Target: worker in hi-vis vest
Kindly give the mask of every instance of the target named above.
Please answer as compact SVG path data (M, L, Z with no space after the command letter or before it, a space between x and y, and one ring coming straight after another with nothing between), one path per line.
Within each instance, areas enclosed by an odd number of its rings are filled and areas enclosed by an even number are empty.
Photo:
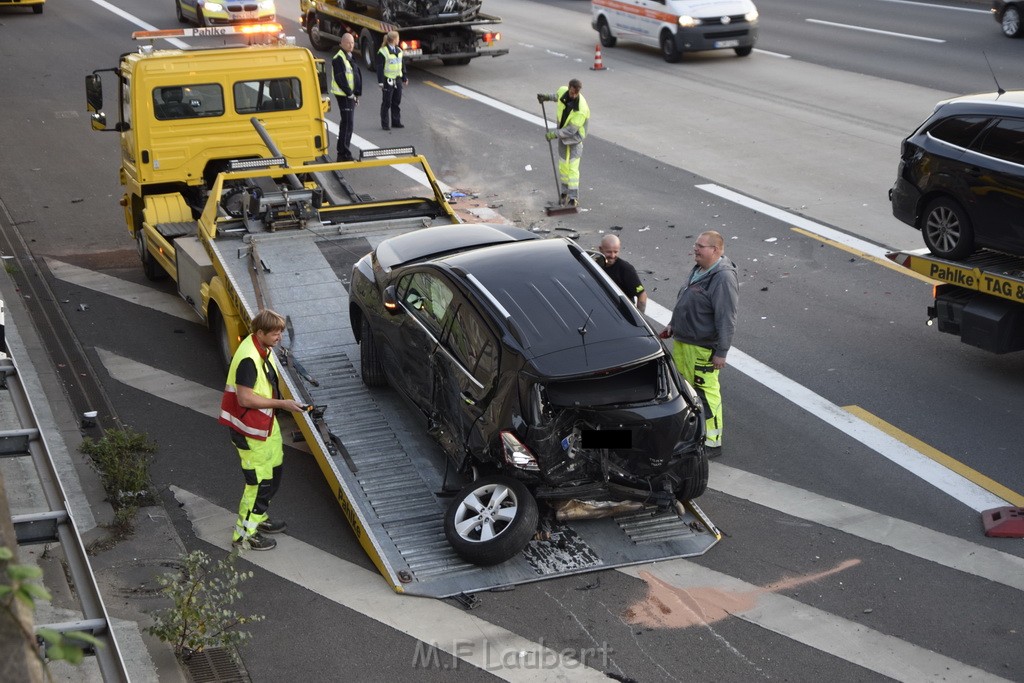
M361 72L353 57L353 51L355 44L354 37L349 33L345 33L341 39L339 49L332 60L332 70L331 91L335 96L339 106L340 116L337 146L337 161L350 161L354 159L350 147L354 126L354 111L362 92L362 83Z
M246 547L256 550L270 550L276 546L276 541L264 535L280 533L287 529L284 520L270 520L268 513L269 503L280 485L283 463L283 441L275 410L301 412L305 408L294 400L281 398L279 387L279 370L272 350L280 341L287 322L280 314L265 308L253 318L251 325L252 333L241 342L230 363L222 401L219 422L229 427L232 442L239 454L245 485L233 534L233 544L237 547Z
M399 33L393 30L386 34L385 42L377 53L376 64L378 83L382 92L382 101L380 113L382 130L388 130L392 128L404 128L401 118L401 103L403 86L408 85L408 79L405 73L403 61L403 52L399 45Z
M577 79L571 79L567 86L562 86L554 95L538 93L537 98L539 102L553 101L557 102L556 113L556 129L545 134L548 141L558 139L559 164L560 206L578 206L579 182L580 177L579 168L590 115L590 108L581 93L582 83Z

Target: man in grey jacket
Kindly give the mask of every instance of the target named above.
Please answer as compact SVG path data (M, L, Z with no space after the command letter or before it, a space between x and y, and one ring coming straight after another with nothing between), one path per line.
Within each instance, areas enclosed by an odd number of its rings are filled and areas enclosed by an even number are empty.
M711 457L719 456L722 443L722 399L718 373L725 365L735 327L738 299L738 281L735 264L724 257L724 239L717 231L708 231L700 234L693 247L695 265L679 293L666 334L673 338L673 358L680 373L694 388L703 400L707 416L705 445L711 449Z

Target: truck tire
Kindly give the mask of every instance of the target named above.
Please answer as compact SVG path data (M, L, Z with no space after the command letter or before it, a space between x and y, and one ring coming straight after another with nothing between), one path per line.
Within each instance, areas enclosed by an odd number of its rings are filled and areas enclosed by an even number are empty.
M33 5L32 9L34 14L42 14L44 10L44 5L42 4L35 4L37 5Z
M1000 23L1002 32L1006 37L1013 38L1020 37L1022 33L1021 18L1019 9L1014 5L1009 5L1004 10Z
M687 501L695 499L702 495L706 491L709 479L709 462L706 449L702 448L699 453L697 461L695 465L693 475L685 480L682 486L677 493L677 498L682 501Z
M442 64L445 66L462 66L470 64L471 58L469 57L461 57L459 58L442 58Z
M360 34L358 43L364 66L371 71L375 71L375 53L379 49L373 35L368 28L363 28Z
M617 42L617 38L613 36L610 30L610 27L605 17L601 17L598 21L598 30L600 42L603 47L611 48L615 46Z
M163 268L154 258L149 252L147 247L144 233L142 229L136 230L136 238L137 248L142 264L144 274L149 281L160 281L165 279L167 275Z
M445 534L454 551L466 561L483 566L495 565L510 559L523 550L536 532L539 514L535 499L521 482L503 475L495 475L482 478L464 487L453 499L445 514Z
M673 35L669 30L662 31L660 43L662 55L665 61L669 63L676 63L680 61L682 57L682 53L676 45Z
M209 328L212 332L217 353L223 365L225 372L229 369L233 355L225 323L222 315L216 306L211 306L208 316L209 324Z
M387 380L370 325L364 313L361 317L361 330L359 342L360 350L360 368L362 381L367 387L376 388L387 386Z
M320 28L320 20L318 16L314 15L307 20L308 31L308 36L312 47L318 51L326 51L330 50L334 43L322 34Z
M925 244L932 254L941 258L956 260L964 258L975 251L973 229L966 211L954 199L947 197L939 197L930 202L921 216L920 225Z

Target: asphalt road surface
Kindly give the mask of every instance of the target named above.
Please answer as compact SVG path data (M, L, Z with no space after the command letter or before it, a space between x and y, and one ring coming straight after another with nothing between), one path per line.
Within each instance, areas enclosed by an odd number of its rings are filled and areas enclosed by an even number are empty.
M252 680L716 680L1024 680L1021 616L1024 565L1022 541L984 538L978 510L1005 504L1024 505L1021 404L1024 355L991 356L923 326L931 287L883 263L884 248L918 247L920 236L890 216L885 192L894 180L899 142L944 96L991 87L987 66L965 57L986 49L998 74L1022 42L1006 40L977 4L937 8L925 3L813 3L763 2L761 43L753 55L701 54L670 66L652 49L624 45L604 52L605 72L590 72L595 38L583 3L504 0L487 8L503 17L509 55L457 68L416 68L405 94L405 130L380 131L372 90L356 110L356 146L414 143L446 184L469 195L456 205L558 236L574 231L587 247L614 230L657 304L670 309L701 230L721 231L741 279L739 328L724 376L726 430L724 456L712 464L710 490L699 502L727 536L704 557L546 581L480 596L478 608L393 595L360 549L312 459L297 445L288 448L285 480L273 508L289 521L288 547L248 557L257 575L245 588L245 608L268 615L239 653ZM207 330L185 314L171 284L145 282L119 207L117 136L90 131L84 105L83 76L115 65L141 21L160 28L176 26L170 3L85 1L73 5L50 2L44 15L0 12L4 132L0 138L0 220L22 237L119 418L158 442L152 474L184 546L212 551L224 544L201 519L232 517L239 491L236 455L212 417L224 376ZM595 116L582 163L584 213L555 220L543 216L555 186L534 93L551 89L579 76ZM809 22L807 18L947 40L933 43ZM278 6L300 45L295 6ZM407 410L396 404L393 419L412 423Z

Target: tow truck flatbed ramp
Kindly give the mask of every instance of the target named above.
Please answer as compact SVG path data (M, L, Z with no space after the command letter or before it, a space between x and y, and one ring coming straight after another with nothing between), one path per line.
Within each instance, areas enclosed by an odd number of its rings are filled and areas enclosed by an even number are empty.
M973 290L1019 303L1024 303L1024 258L987 250L980 250L961 260L953 261L932 255L926 248L914 250L890 252L887 257L899 264L929 278L966 289Z
M261 302L290 318L295 336L281 342L318 386L305 381L291 368L282 375L295 399L326 408L319 426L309 414L300 417L300 427L355 534L383 576L397 592L441 598L596 570L703 554L719 541L720 533L697 506L688 502L685 513L645 511L609 519L554 523L544 530L546 540L533 540L521 554L495 567L481 567L464 562L448 545L442 524L448 500L443 495L446 459L394 390L369 390L363 385L357 368L359 349L349 325L347 285L354 262L371 250L371 242L412 228L398 221L388 221L360 234L339 226L242 236L222 235L211 245L251 317ZM251 249L258 250L259 276L253 276Z

